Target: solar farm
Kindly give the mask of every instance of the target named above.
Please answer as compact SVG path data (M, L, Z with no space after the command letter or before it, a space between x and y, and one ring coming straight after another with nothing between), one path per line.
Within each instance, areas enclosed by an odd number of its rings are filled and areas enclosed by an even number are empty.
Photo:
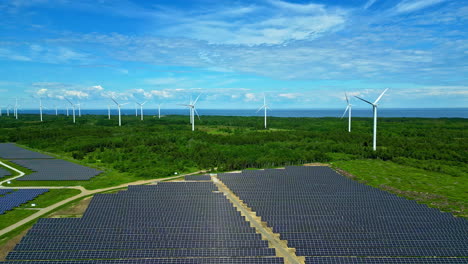
M2 178L6 176L10 176L11 175L10 171L7 170L1 167L0 168L0 178Z
M237 173L186 176L184 181L158 183L154 185L129 186L128 190L105 194L96 194L92 199L82 218L43 218L38 221L2 263L45 263L49 264L66 263L231 263L357 263L468 263L468 221L352 180L341 175L327 167L303 167L293 166L283 169L247 170ZM275 235L298 261L291 262L279 253L277 248L237 206L219 184L227 187L244 206L260 217L263 225Z
M63 160L54 158L54 157L28 150L20 147L12 143L0 143L0 158L7 159L16 164L34 171L34 172L25 176L15 179L19 181L62 181L87 180L103 172L98 170ZM2 172L0 169L0 177L2 177Z
M0 214L4 214L5 212L13 209L36 198L38 196L48 191L48 189L22 189L18 190L10 189L0 189Z

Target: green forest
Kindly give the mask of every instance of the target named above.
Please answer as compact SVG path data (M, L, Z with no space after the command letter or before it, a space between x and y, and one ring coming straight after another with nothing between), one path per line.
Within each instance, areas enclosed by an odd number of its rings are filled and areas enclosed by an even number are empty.
M77 124L72 124L71 117L61 116L45 116L44 122L38 122L38 115L22 115L20 120L4 116L0 118L0 142L16 142L22 145L75 160L80 163L117 172L135 179L143 179L173 176L175 172L181 173L201 170L220 171L227 171L251 168L277 167L315 162L330 163L347 168L351 172L361 172L364 181L366 172L362 168L363 164L349 166L356 161L374 161L367 164L371 169L378 164L389 162L396 172L401 171L399 179L388 184L396 189L399 181L404 178L404 168L416 169L438 177L448 177L448 184L459 183L461 189L468 180L468 143L466 135L468 120L453 118L428 119L420 118L378 118L378 151L372 151L372 118L353 118L351 134L347 130L347 120L335 118L269 118L269 129L263 129L263 117L202 116L196 123L196 131L192 132L188 116L166 116L160 119L148 115L143 122L133 116L123 116L122 127L117 126L117 117L113 116L111 121L105 116L86 115L77 119ZM463 203L456 208L464 212L468 193L458 190L456 200ZM383 183L375 182L376 187Z

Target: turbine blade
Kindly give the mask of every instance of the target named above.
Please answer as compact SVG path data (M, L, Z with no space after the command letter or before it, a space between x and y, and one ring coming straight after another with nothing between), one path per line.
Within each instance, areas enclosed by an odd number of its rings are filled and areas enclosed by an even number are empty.
M117 105L119 105L119 103L112 97L109 98Z
M347 103L348 105L349 103L349 99L346 92L345 91L345 95Z
M354 96L357 98L369 104L374 105L374 104L364 99L357 96Z
M147 103L147 101L146 101L141 104L142 105L143 105Z
M347 111L348 111L350 106L348 105L345 110L343 114L340 119L342 119L345 115Z
M388 89L388 88L384 90L377 99L374 103L375 106L382 97Z
M257 113L265 107L265 105L264 105L260 107L256 112Z
M193 105L195 105L196 104L198 100L201 95L200 93L192 104Z
M197 116L200 121L200 117L196 109L197 108L193 108L193 109Z
M126 103L120 104L120 106L126 105L129 104L128 102Z
M65 98L65 100L66 100L73 106L74 105L69 99Z

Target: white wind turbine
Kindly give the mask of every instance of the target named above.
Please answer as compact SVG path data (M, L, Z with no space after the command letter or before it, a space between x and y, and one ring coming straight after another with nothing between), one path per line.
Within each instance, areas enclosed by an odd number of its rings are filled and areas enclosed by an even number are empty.
M43 107L41 98L39 98L39 103L40 103L39 107L40 113L40 121L43 122Z
M108 103L108 117L109 121L111 117L110 114L110 106Z
M348 97L346 93L345 94L346 99L347 103L347 106L342 116L341 115L341 119L343 118L347 111L349 111L348 114L348 132L351 132L351 123L352 109L352 105L351 105Z
M161 103L159 103L158 106L158 119L162 118L161 117Z
M361 98L357 96L354 96L357 98L373 106L373 115L374 119L373 134L373 150L376 151L376 146L377 128L377 104L382 97L388 89L389 88L385 89L375 101L374 103L371 102Z
M111 100L117 105L118 109L119 122L119 126L121 126L121 106L125 105L128 103L120 104L112 97L111 96Z
M14 110L14 115L17 120L18 118L18 111L17 111L19 106L18 105L18 100L16 97L15 101Z
M58 107L57 106L53 106L55 107L55 115L58 116Z
M195 114L197 115L198 119L200 119L199 115L195 107L196 104L201 94L199 94L195 101L190 100L190 103L188 104L181 104L184 106L188 107L190 111L190 121L192 125L192 131L196 130L195 129L195 117L194 119Z
M142 119L143 121L143 105L147 103L147 101L146 101L142 103L140 103L136 102L136 104L140 106L141 121Z
M78 107L78 116L81 117L81 105L80 100L77 105Z
M11 105L8 105L6 109L7 113L7 116L10 116L10 113Z
M262 106L257 110L257 114L260 110L264 109L264 126L266 130L267 126L267 109L270 109L266 102L266 98L264 95L264 102L263 106Z
M69 99L65 98L65 100L66 100L70 103L72 107L73 119L73 123L76 123L75 114L75 104L72 103ZM67 116L68 114L68 107L67 109Z

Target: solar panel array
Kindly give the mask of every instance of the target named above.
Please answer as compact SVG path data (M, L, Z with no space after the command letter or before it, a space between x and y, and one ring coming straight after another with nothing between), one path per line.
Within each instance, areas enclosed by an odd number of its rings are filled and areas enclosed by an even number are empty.
M4 214L5 212L10 210L36 198L38 196L48 191L48 189L21 189L14 191L11 189L0 189L0 194L5 195L0 197L0 214Z
M19 181L53 181L58 180L62 181L79 180L88 180L95 176L103 172L101 171L63 160L22 148L12 143L0 143L0 157L7 159L16 164L34 171L34 172L25 176L15 179ZM0 168L0 178L11 174L7 171L3 172L3 168Z
M156 185L130 186L127 191L110 194L98 194L94 196L82 218L60 218L40 219L7 257L9 261L0 263L20 263L27 260L37 263L152 263L253 263L283 263L282 258L275 257L275 250L268 247L268 243L262 239L249 224L216 187L212 182L164 182Z
M210 181L211 179L210 175L187 175L186 177L185 175L185 180L190 181Z
M39 153L22 148L13 143L0 143L0 158L9 159L54 159L54 157Z
M0 178L2 178L6 176L11 176L11 172L8 170L1 167L0 168Z
M467 263L468 249L468 221L412 201L360 183L340 175L328 167L293 167L282 169L272 169L261 171L244 171L240 173L219 174L219 179L223 182L277 233L287 242L289 247L296 248L296 255L308 257L306 263L459 263Z
M16 160L10 160L13 162L21 166L29 169L36 172L23 176L17 179L19 181L38 181L61 180L67 181L72 180L88 180L103 172L98 170L77 164L63 160L59 159L28 159L22 160L18 159Z

